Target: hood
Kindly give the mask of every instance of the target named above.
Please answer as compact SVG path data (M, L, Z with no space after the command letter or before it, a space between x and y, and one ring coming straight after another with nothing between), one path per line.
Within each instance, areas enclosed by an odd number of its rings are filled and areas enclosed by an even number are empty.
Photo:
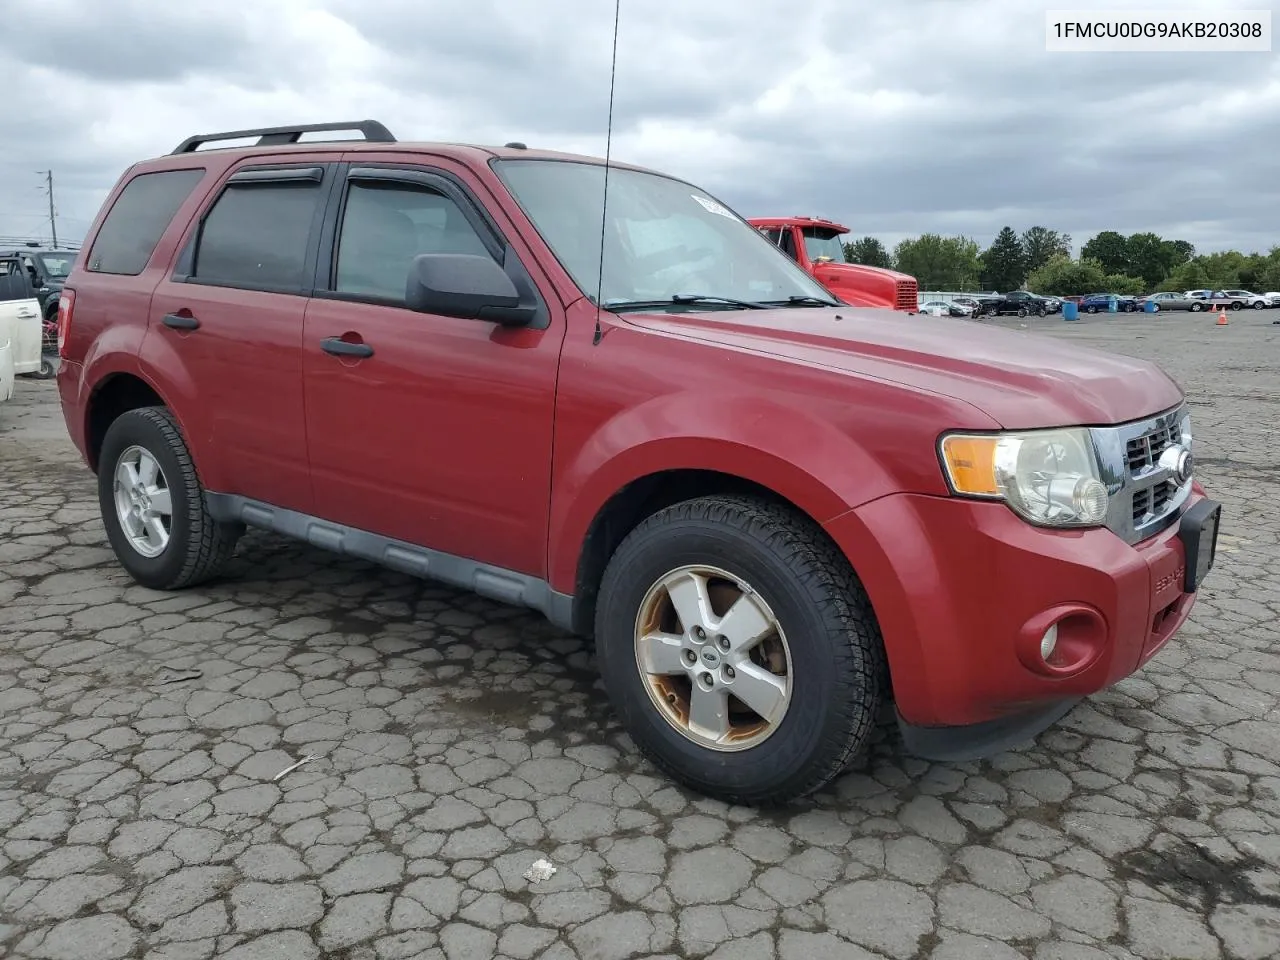
M969 403L1008 429L1082 425L1110 425L1147 416L1177 405L1184 395L1176 383L1153 363L1075 345L1047 336L983 325L964 320L858 308L788 308L784 309L674 314L627 314L626 321L662 333L773 355L866 378L902 384Z
M896 307L899 285L903 282L914 285L915 281L911 276L888 269L858 264L832 262L816 264L813 269L813 277L842 299L855 306Z

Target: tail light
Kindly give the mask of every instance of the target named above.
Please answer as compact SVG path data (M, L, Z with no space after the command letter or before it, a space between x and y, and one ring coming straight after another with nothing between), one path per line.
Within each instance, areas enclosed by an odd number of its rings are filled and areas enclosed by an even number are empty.
M57 314L57 345L59 358L63 360L67 359L66 352L66 343L72 317L75 295L74 290L64 289L60 296Z

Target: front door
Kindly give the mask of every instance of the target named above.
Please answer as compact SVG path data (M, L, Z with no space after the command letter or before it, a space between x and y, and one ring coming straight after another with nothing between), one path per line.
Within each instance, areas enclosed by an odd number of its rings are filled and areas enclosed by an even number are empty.
M494 323L418 313L403 306L412 258L421 253L458 253L490 255L523 284L532 280L515 247L479 213L460 170L450 178L412 163L376 163L363 159L347 173L342 199L325 230L334 237L306 315L303 355L307 428L317 515L352 527L533 576L545 576L555 389L564 322L561 306L544 296L540 319L526 328L502 328Z
M152 298L147 353L155 365L167 367L178 387L199 385L199 394L186 398L187 429L198 432L209 474L202 478L211 489L307 513L313 508L303 406L302 343L304 316L327 197L340 153L327 162L314 156L285 163L257 156L237 170L210 200L187 234L175 271L158 285Z

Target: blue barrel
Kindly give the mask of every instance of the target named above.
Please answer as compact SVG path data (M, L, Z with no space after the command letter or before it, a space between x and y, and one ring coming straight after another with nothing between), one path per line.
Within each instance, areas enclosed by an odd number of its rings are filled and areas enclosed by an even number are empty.
M1063 301L1062 306L1063 321L1076 321L1078 318L1078 303L1071 301Z
M1118 299L1114 296L1110 296L1108 299L1108 312L1112 313L1116 313L1118 309Z
M1152 300L1149 299L1144 301L1143 308L1146 313L1156 313L1156 303Z

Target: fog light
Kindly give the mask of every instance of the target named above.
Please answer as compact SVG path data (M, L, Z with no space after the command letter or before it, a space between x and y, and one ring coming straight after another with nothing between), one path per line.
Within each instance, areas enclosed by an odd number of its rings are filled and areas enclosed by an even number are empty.
M1043 660L1047 663L1053 655L1056 649L1058 637L1058 627L1056 623L1045 632L1040 644L1040 653Z

